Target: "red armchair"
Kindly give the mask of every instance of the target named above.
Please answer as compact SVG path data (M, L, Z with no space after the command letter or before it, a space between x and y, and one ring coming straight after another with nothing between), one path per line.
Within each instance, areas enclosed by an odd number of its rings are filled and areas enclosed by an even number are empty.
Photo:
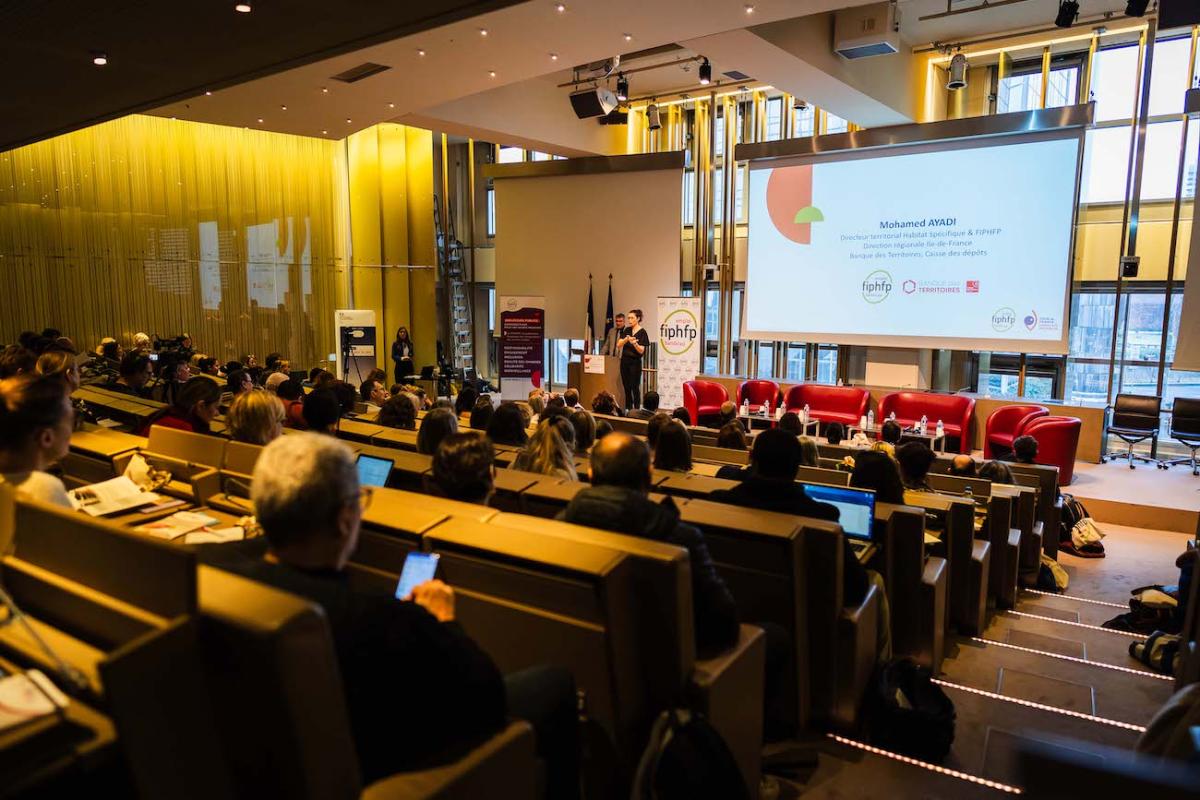
M795 385L786 392L785 401L787 408L798 413L807 403L812 417L824 423L837 421L845 425L856 425L867 412L870 396L867 390L855 387L808 383Z
M742 382L738 387L736 403L740 407L744 400L748 400L752 412L769 402L772 412L777 405L780 392L778 384L773 381L757 379Z
M920 421L922 415L926 415L931 431L938 419L942 420L947 437L957 437L960 453L970 453L969 437L971 420L974 408L974 399L966 396L903 391L887 394L880 400L877 418L879 422L888 418L893 411L896 415L896 419L903 427L911 427Z
M693 380L682 383L683 404L689 413L692 423L698 425L702 416L716 416L720 414L720 408L723 403L729 400L728 392L722 384L707 381Z
M984 457L990 459L994 457L993 448L997 446L1006 451L1011 450L1014 439L1022 435L1026 425L1034 419L1050 415L1048 409L1039 405L1011 405L998 408L986 420L984 447Z
M1051 416L1044 416L1033 419L1024 428L1021 434L1031 436L1038 441L1038 454L1035 463L1056 466L1059 470L1059 486L1066 486L1072 482L1077 449L1082 425L1081 420L1073 417Z

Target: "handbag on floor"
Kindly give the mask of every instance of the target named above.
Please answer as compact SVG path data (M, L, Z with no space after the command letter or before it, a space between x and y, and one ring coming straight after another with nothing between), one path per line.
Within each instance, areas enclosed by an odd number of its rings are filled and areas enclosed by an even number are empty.
M1180 627L1181 619L1177 612L1178 601L1165 592L1163 586L1155 585L1133 589L1129 603L1131 610L1103 623L1102 627L1117 630L1148 634L1156 632L1177 633Z
M1073 555L1086 558L1104 558L1105 552L1102 542L1104 533L1092 518L1085 516L1073 525L1070 532L1069 540L1060 542L1060 549Z
M908 658L890 660L879 669L866 701L866 716L870 742L878 747L931 763L940 763L948 754L955 735L956 712L953 702L940 687L932 682L931 671Z
M1176 659L1180 646L1180 636L1159 631L1155 631L1145 642L1132 642L1129 647L1129 654L1156 672L1173 676Z

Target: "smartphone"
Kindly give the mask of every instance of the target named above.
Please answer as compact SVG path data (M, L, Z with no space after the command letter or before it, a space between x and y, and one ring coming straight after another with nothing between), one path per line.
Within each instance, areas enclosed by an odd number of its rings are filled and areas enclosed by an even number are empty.
M414 587L434 578L438 566L439 554L434 554L414 551L407 555L395 593L395 597L402 600L409 597Z
M158 360L158 353L150 353L149 356L149 360L152 362L157 362Z

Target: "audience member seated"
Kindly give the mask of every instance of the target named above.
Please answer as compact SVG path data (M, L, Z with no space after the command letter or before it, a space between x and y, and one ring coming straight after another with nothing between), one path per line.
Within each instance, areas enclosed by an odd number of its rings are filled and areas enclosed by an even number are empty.
M469 419L469 427L479 431L485 431L493 415L495 410L490 397L486 395L482 395L477 400L471 411Z
M692 467L692 449L690 436L686 427L678 419L671 419L665 423L659 432L656 446L654 450L654 467L661 470L677 472L688 472Z
M686 426L690 426L692 423L690 412L685 407L682 406L675 408L671 415L675 419L679 421Z
M1011 485L1015 483L1011 469L1004 462L997 460L992 460L981 465L978 471L978 477L988 480L995 484L1004 484Z
M279 384L276 391L277 396L283 404L285 411L285 420L288 427L292 428L303 429L305 425L303 414L303 400L305 396L302 384L296 380L288 379Z
M469 415L475 404L479 396L479 392L474 388L470 386L464 386L455 398L455 412L457 416Z
M648 391L643 394L642 401L642 408L629 410L626 416L634 419L649 420L657 413L660 403L660 397L658 393L654 391Z
M220 371L216 359L202 355L197 361L196 366L199 375L204 376L214 381L220 381Z
M736 421L731 421L723 425L720 430L717 439L717 445L718 447L745 451L748 447L747 440L744 429L740 423Z
M725 400L720 407L719 426L723 426L731 422L738 421L737 405L731 400Z
M30 350L19 345L9 345L0 352L0 379L8 378L23 374L32 374L36 368L37 356Z
M794 436L799 436L803 433L803 429L800 423L800 416L794 412L789 411L782 415L777 425L779 429Z
M283 424L285 420L283 406L276 396L266 392L248 391L239 395L235 398L226 415L226 422L231 438L235 441L261 445L267 444L282 434Z
M0 381L0 481L25 498L70 508L70 504L63 482L44 471L62 459L68 452L74 424L74 412L67 384L58 376L17 375Z
M152 375L150 359L145 355L136 351L131 351L122 358L119 369L119 377L117 381L104 388L137 397L145 397L144 387L149 381Z
M693 526L680 522L677 508L669 497L656 504L648 496L651 479L650 453L645 443L625 433L612 432L593 448L589 469L591 485L576 494L559 518L572 523L594 527L685 547L689 551L696 649L705 655L729 648L736 642L739 630L737 612L733 597L715 567L702 534Z
M389 397L380 409L375 421L377 425L407 430L416 430L416 411L412 401L406 394L402 393L397 395Z
M579 402L580 398L579 391L574 388L568 388L562 395L562 399L565 406L568 410L573 412L581 407Z
M265 389L269 392L273 394L277 393L279 386L290 378L286 372L276 371L269 374L264 383Z
M606 436L613 432L613 426L606 420L596 421L596 430L595 441L598 442Z
M620 411L615 396L610 392L606 390L600 392L593 398L592 405L592 409L594 413L612 416L620 416Z
M436 492L445 498L487 506L494 490L494 447L486 436L471 432L448 434L438 446L432 460L431 481Z
M958 454L953 459L950 471L951 475L962 477L975 477L977 474L977 465L973 458L969 455L963 454Z
M337 400L341 415L345 416L352 414L356 411L358 400L358 391L351 385L343 381L335 380L330 383L329 388L331 388Z
M562 395L551 394L546 397L545 410L539 420L546 418L544 414L553 410L564 411L569 413L569 409Z
M903 430L900 424L894 420L889 420L885 420L880 430L880 440L875 444L874 449L881 451L894 458L901 439Z
M528 404L535 416L539 416L545 410L545 393L543 389L539 388L532 389L528 396Z
M800 436L798 440L800 447L800 465L810 467L820 467L820 462L819 450L816 440L808 436Z
M841 422L827 422L824 427L824 435L828 443L835 446L840 445L845 438L845 428Z
M511 468L539 474L550 475L571 481L578 480L571 448L575 431L569 422L551 419L542 422L511 464Z
M574 682L562 670L533 669L503 679L493 662L455 623L455 593L449 586L436 579L417 586L405 599L354 591L344 569L358 542L363 506L370 496L360 489L352 451L338 440L307 433L280 438L265 448L255 468L251 496L269 548L264 558L253 558L235 551L221 561L223 567L311 600L325 609L344 685L347 710L365 784L402 771L426 768L456 759L504 726L508 712L528 719L535 727L539 755L547 761L547 796L577 797L578 780ZM537 701L536 708L522 708L528 698Z
M421 422L417 436L416 448L418 453L432 455L436 452L441 442L448 437L458 432L458 419L450 409L436 408L427 412Z
M341 407L334 391L329 388L317 388L305 396L303 403L302 414L306 429L319 433L336 434L341 414Z
M388 392L380 380L369 378L360 385L360 397L362 402L367 404L376 408L381 408L391 395Z
M795 479L800 462L800 444L795 436L776 428L758 433L750 453L750 467L746 476L737 487L710 492L708 499L717 502L836 522L841 515L835 505L814 501ZM866 594L868 583L866 572L850 547L848 541L844 541L845 546L844 605L857 605Z
M227 374L227 380L226 391L231 393L236 397L243 393L253 391L254 387L250 372L245 369L240 368L232 371Z
M596 423L592 414L582 409L577 409L571 414L569 419L575 431L575 453L581 455L589 452L596 440Z
M1005 457L1005 460L1011 460L1016 463L1023 464L1035 464L1038 453L1038 442L1033 436L1027 435L1023 435L1016 438L1013 442L1012 452Z
M882 502L903 505L904 501L904 489L897 462L882 452L868 451L857 455L850 478L849 485L854 488L874 490L876 502Z
M646 439L649 448L653 451L657 446L659 435L663 427L673 419L664 412L659 412L647 422Z
M38 375L58 377L66 383L70 392L78 389L81 383L81 375L75 356L65 351L59 350L52 350L42 354L37 360L35 370Z
M928 472L935 459L934 453L922 442L914 441L903 445L897 449L896 457L900 467L900 471L903 484L906 489L925 491L931 491L927 479Z
M528 423L520 406L516 402L508 401L500 404L495 411L486 431L488 438L495 444L523 447L528 441L528 435L526 430Z
M193 432L207 434L211 432L211 423L218 414L222 391L219 384L203 376L199 376L190 379L176 394L174 402L156 417L150 419L142 431L142 435L148 435L149 426L157 425Z

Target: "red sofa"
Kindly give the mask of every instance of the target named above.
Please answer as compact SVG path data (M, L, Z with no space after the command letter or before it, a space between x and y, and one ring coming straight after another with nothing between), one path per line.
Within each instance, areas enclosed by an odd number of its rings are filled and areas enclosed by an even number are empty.
M1067 486L1072 482L1077 450L1082 424L1081 420L1073 417L1053 416L1044 416L1033 419L1024 428L1021 434L1031 436L1038 441L1038 454L1035 463L1057 466L1059 470L1058 486Z
M778 384L773 381L760 379L743 381L738 388L736 402L740 408L744 400L748 400L751 412L755 412L765 404L769 403L772 413L777 406L780 390Z
M706 381L695 380L682 383L683 404L690 414L692 424L699 425L702 416L718 416L722 404L730 399L724 386L718 383Z
M990 459L995 455L993 448L998 447L1005 451L1011 451L1013 441L1023 434L1024 429L1032 420L1050 415L1048 409L1039 405L1011 405L998 408L986 420L984 447L984 457Z
M888 394L881 399L876 417L877 421L886 420L893 411L897 420L903 427L911 427L920 421L922 414L926 416L931 432L938 419L942 420L947 437L957 437L959 444L959 453L970 453L970 425L974 407L974 399L966 396L902 391Z
M863 415L867 413L870 395L867 390L855 387L808 383L794 386L788 390L785 398L786 408L799 413L807 403L812 417L824 423L837 421L845 425L857 425Z

